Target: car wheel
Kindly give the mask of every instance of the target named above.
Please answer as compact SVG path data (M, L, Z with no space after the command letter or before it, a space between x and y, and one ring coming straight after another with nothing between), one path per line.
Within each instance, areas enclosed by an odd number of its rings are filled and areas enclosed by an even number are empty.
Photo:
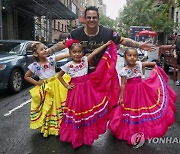
M17 93L21 91L23 84L23 77L22 72L18 69L14 69L11 73L9 80L9 90L13 93Z
M160 64L164 71L167 73L169 72L169 66L166 62L166 61L165 57L161 57Z

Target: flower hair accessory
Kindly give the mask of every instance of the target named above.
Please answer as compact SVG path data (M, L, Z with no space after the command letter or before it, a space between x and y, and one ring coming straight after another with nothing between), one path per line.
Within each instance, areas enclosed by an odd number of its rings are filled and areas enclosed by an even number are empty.
M69 48L74 44L72 43L79 43L79 41L78 40L69 39L67 40L66 40L65 45L68 49Z

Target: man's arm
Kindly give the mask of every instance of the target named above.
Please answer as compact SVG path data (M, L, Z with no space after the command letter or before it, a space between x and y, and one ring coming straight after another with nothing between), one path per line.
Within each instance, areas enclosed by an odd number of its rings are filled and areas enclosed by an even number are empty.
M140 43L129 38L122 38L120 42L120 44L124 45L125 46L136 48L138 48L148 51L154 51L155 50L155 46L147 42L141 43Z
M47 49L48 54L51 54L58 51L62 50L66 48L65 45L65 41L62 41L57 43L51 47Z

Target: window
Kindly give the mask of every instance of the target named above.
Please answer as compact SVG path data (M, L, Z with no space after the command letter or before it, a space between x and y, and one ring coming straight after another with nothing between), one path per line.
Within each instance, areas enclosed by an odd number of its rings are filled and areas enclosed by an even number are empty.
M58 30L60 30L60 22L58 22Z

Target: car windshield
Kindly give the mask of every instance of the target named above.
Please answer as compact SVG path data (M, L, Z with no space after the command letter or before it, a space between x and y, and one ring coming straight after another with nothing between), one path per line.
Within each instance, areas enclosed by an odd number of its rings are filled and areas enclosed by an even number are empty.
M1 53L6 54L11 54L12 55L19 54L21 49L23 45L23 43L13 42L0 42L0 54L3 54Z

